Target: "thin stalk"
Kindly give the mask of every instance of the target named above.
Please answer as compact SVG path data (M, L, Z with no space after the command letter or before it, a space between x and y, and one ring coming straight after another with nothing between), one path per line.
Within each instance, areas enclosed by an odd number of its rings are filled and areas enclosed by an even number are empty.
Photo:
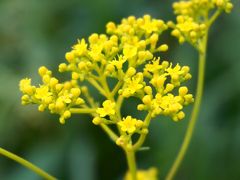
M115 86L112 91L111 93L114 98L115 95L121 87L123 83L122 81L119 81Z
M190 120L188 125L184 139L180 149L174 162L171 168L166 177L166 180L172 180L176 174L178 169L182 162L186 153L193 135L194 130L197 119L199 113L202 97L203 93L204 81L205 68L206 56L207 45L208 35L208 30L207 33L200 47L201 49L201 51L199 51L199 57L198 76L198 80L197 85L196 96L194 105Z
M222 9L218 9L218 11L217 9L213 15L212 15L207 24L209 28L211 26L213 22L217 19L222 12L223 10Z
M116 142L119 137L105 124L101 123L100 125L102 129L107 133L105 134L109 134L108 135L111 139L112 141Z
M71 108L70 111L71 113L82 114L87 114L96 112L96 109L88 108Z
M93 78L89 78L87 79L89 82L90 83L104 96L107 97L107 95L104 90L98 83L98 82L93 79Z
M142 146L146 138L147 134L146 133L142 133L139 138L137 142L133 145L133 149L136 151ZM150 123L152 113L150 111L145 118L144 122L146 127L148 127Z
M57 180L56 178L50 175L46 172L33 164L26 160L6 150L2 148L0 148L0 154L1 154L6 157L8 157L8 158L13 160L24 166L34 172L40 176L44 179L49 180Z
M128 167L129 167L129 171L131 175L132 179L131 177L132 180L137 180L137 169L135 157L135 151L131 150L125 150L127 159Z

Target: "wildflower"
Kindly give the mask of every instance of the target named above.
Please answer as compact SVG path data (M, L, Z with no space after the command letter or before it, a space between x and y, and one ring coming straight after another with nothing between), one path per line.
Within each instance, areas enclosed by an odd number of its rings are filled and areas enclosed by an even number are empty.
M230 13L233 7L233 4L229 1L231 0L188 0L184 1L181 1L173 3L173 6L174 12L177 16L177 21L175 25L173 22L169 22L168 25L169 27L173 28L173 29L171 34L177 38L178 38L179 42L182 43L186 41L187 41L194 46L194 47L199 48L199 44L205 36L206 34L210 19L211 19L211 15L218 12L225 11L226 13Z
M77 44L73 46L74 53L78 56L84 55L84 54L87 50L87 45L85 39L81 39L80 41L79 39Z
M122 96L122 98L127 98L133 96L140 99L142 103L138 104L137 110L151 111L152 116L161 115L170 116L173 120L180 119L184 117L182 110L184 106L190 104L193 100L193 96L187 93L185 88L181 88L181 84L192 77L189 73L189 67L177 65L175 67L167 61L160 61L160 57L155 57L154 53L167 51L169 47L164 43L159 43L159 37L168 27L164 21L152 18L149 14L139 18L132 16L123 19L119 25L109 21L106 27L106 34L101 34L93 33L88 38L78 40L71 50L65 54L66 62L59 65L59 72L63 72L70 71L72 80L60 83L58 79L52 76L52 72L43 66L39 68L39 74L42 79L42 84L37 87L31 85L31 79L23 79L20 83L20 89L23 93L22 102L24 104L34 103L39 105L39 110L43 112L46 108L52 113L60 114L59 122L63 123L70 117L72 113L71 109L75 107L80 108L90 105L95 108L93 124L107 123L119 123L124 132L133 133L139 129L142 122L138 121L130 116L122 120L116 112L119 107L111 96ZM177 28L173 33L180 38L186 38L187 34L193 38L197 39L200 31L204 31L203 26L197 24L193 18L184 16L179 14ZM77 81L87 81L100 91L99 92L107 98L100 108L83 88L80 88ZM107 77L113 78L119 81L113 91L108 88ZM173 93L174 89L179 86L179 94ZM82 94L88 103L81 97ZM182 13L179 9L176 13Z
M116 58L112 63L115 67L116 66L117 69L122 69L123 68L123 64L126 62L127 58L123 56L120 55L117 60Z
M129 97L133 95L137 92L142 89L144 85L143 84L143 74L141 73L139 73L134 76L130 78L127 78L125 81L125 87L121 90L123 91L120 91L124 97Z
M123 55L128 59L132 58L137 55L137 48L133 46L128 45L124 47L123 51Z
M127 132L131 134L135 132L137 128L137 124L141 124L137 121L143 122L142 121L135 119L137 118L133 118L130 116L125 117L127 118L123 118L123 120L119 122L118 123L118 124L120 127L122 131Z
M73 82L71 82L59 83L58 79L57 79L51 76L52 72L47 69L47 68L43 66L39 68L39 74L42 78L43 85L39 85L39 87L31 86L31 80L29 79L24 79L20 81L20 90L21 90L23 94L22 99L22 104L27 104L31 103L40 105L38 107L39 111L43 111L47 108L49 109L51 113L55 113L60 115L59 119L61 123L65 123L65 119L71 118L71 114L70 110L72 106L77 106L85 103L83 99L79 97L81 93L81 92L78 86Z
M103 105L103 108L98 108L96 112L98 113L100 117L104 117L108 115L111 116L109 115L114 115L116 113L115 108L115 103L110 100L105 100L107 101L104 101L102 105Z
M21 80L19 84L19 87L22 92L30 95L31 94L33 93L34 89L33 85L32 87L31 84L31 79L28 78L24 78L26 79Z

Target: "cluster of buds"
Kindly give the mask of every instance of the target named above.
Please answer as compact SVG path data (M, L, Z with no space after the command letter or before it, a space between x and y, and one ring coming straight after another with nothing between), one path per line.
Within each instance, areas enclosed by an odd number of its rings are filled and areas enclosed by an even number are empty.
M198 40L203 38L206 34L206 28L207 28L205 23L199 23L195 22L193 18L188 16L179 15L178 17L177 15L177 23L175 24L171 22L168 22L169 27L173 28L171 34L177 38L178 38L179 42L179 43L183 43L186 41L190 42L192 44L196 44Z
M31 79L24 79L20 81L20 89L23 93L22 100L22 105L31 104L38 104L38 111L44 111L45 109L49 109L51 113L60 114L60 123L64 124L66 119L71 118L71 107L80 107L84 104L84 100L80 97L81 91L76 81L72 80L60 84L58 79L52 76L52 72L43 66L39 68L39 73L42 79L43 84L38 87L31 85Z
M215 16L219 14L223 11L227 12L225 13L230 13L233 7L233 4L229 1L231 0L186 0L184 1L174 2L173 5L174 12L177 16L177 22L175 23L171 22L173 21L168 22L168 26L173 29L172 31L172 35L178 38L179 42L182 43L186 41L193 45L194 47L198 48L201 41L206 34L206 32L209 27L210 24L211 26L211 21L214 20Z

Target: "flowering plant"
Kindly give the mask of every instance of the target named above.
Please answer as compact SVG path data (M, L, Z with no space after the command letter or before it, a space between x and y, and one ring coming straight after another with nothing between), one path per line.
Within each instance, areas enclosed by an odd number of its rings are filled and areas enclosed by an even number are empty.
M166 23L162 20L152 18L149 14L139 18L132 16L123 19L120 24L109 22L106 26L106 34L100 34L94 33L87 38L89 39L79 39L69 52L65 54L66 63L61 63L58 69L60 73L67 72L71 72L71 79L67 81L62 82L54 76L52 72L44 66L40 67L38 71L43 83L37 86L32 85L30 78L22 79L19 84L22 94L22 105L33 104L37 104L39 111L49 110L51 113L58 114L60 123L64 125L73 114L88 114L93 117L92 123L102 128L105 133L125 152L129 169L124 179L130 180L143 179L147 178L153 180L157 179L157 171L155 167L148 170L138 170L135 157L135 153L141 149L148 134L151 121L156 117L167 116L176 122L184 119L185 115L183 108L188 105L194 102L193 96L182 83L191 79L190 68L187 66L181 66L161 59L161 54L168 50L168 45L162 42L160 37L168 28L172 28L172 35L178 38L180 43L187 42L191 44L199 53L199 73L197 90L192 114L183 144L175 161L166 179L172 180L183 158L191 138L200 106L203 88L204 71L206 56L206 52L209 29L214 21L223 11L230 12L233 6L229 0L187 0L173 3L174 12L177 16L177 23L170 21ZM136 109L143 112L143 116L140 120L131 115L123 116L121 110L125 100L130 98L135 98L138 103ZM56 179L24 160L15 158L11 157L47 179ZM93 97L89 89L90 86L95 87L104 98L104 102L97 102ZM6 150L1 152L7 156ZM133 136L139 137L136 140Z

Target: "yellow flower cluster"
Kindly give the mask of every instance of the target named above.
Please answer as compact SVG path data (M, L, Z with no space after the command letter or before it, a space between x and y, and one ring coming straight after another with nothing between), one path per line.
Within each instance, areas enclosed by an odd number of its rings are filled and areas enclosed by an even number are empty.
M22 99L22 104L25 105L31 103L40 105L38 107L39 111L44 111L46 108L50 110L51 113L55 113L60 115L60 123L65 123L65 119L69 118L71 115L71 107L84 105L84 100L80 97L81 91L75 80L69 81L63 83L59 83L59 80L52 76L52 72L43 66L39 68L39 73L42 79L43 84L38 87L31 85L31 79L25 79L21 80L19 85L21 90L23 94Z
M122 43L122 45L126 46L134 46L135 48L130 48L133 50L127 49L125 50L126 54L130 56L134 56L137 49L136 48L143 48L148 45L152 46L150 48L151 51L161 51L160 47L156 48L157 43L159 34L160 34L168 28L164 22L164 21L156 19L152 19L150 15L146 15L142 17L144 18L139 18L137 19L133 16L128 17L127 19L123 19L121 23L122 24L117 25L113 22L109 22L107 25L107 33L116 35L121 38L120 39Z
M125 98L133 96L142 99L142 104L137 105L139 110L146 110L152 113L152 117L161 114L172 117L176 121L181 119L185 116L182 110L184 105L191 103L193 99L191 94L178 95L174 95L173 90L181 85L181 83L191 78L189 71L189 67L186 66L182 67L178 65L174 67L166 61L160 62L160 58L154 57L154 53L168 51L168 45L159 43L159 37L163 31L167 30L167 25L161 20L151 18L149 15L145 15L139 19L132 16L122 20L120 24L109 22L106 26L106 34L93 34L88 37L88 40L81 39L73 46L71 51L66 53L65 57L68 62L59 64L59 72L71 71L72 76L72 80L64 83L59 83L57 79L51 76L53 73L44 67L39 68L39 74L41 75L43 83L40 87L31 86L31 79L26 79L21 81L20 88L24 95L22 99L24 104L33 103L39 104L39 110L42 111L47 108L53 113L60 114L60 122L64 123L66 119L70 117L72 112L71 108L77 106L77 107L94 108L91 112L94 116L93 123L97 125L103 123L114 123L124 132L130 133L138 132L141 128L141 121L129 116L122 119L117 112L121 105L117 104L114 96ZM89 95L85 100L89 101L85 105L83 99L79 97L81 92L77 81L87 81L97 89L106 99L100 108ZM119 80L115 88L111 90L106 79L110 77ZM78 110L73 112L83 113L83 111ZM197 29L194 26L189 29ZM186 32L191 30L187 29Z
M166 44L158 45L158 38L161 33L167 29L167 25L161 20L153 19L148 15L142 17L137 19L133 16L128 17L127 19L123 19L121 25L116 25L112 22L109 22L106 26L107 34L95 34L90 35L87 43L84 39L78 40L77 44L73 46L73 48L70 52L66 53L66 59L69 64L63 63L59 65L59 71L62 72L67 71L71 71L73 79L78 79L83 80L87 78L92 78L94 74L100 74L104 73L105 75L117 78L121 78L123 74L123 66L128 63L129 67L133 66L134 67L143 63L148 60L152 59L153 55L152 53L165 51L169 48Z
M221 11L225 11L226 13L230 13L233 7L233 4L229 1L231 0L186 0L184 1L174 2L173 5L174 12L177 16L177 22L175 25L172 21L168 23L169 27L173 28L172 35L178 38L180 43L187 41L196 46L198 45L198 41L202 39L206 33L206 29L209 24L209 20L211 16L214 17L214 13L220 13Z
M157 173L157 168L153 167L151 168L150 168L147 170L138 170L137 173L137 180L155 180L159 179L157 177L158 171ZM132 180L131 174L128 171L127 174L125 176L124 180Z
M171 27L175 29L170 33L174 36L179 39L179 43L183 43L186 41L187 41L193 44L196 44L198 40L205 36L206 34L206 27L205 23L199 23L195 22L193 18L188 16L179 15L178 17L177 15L177 24L175 25L171 22L168 23L169 27Z
M31 79L24 79L20 81L20 89L23 93L22 100L22 104L38 104L39 110L42 111L49 109L51 113L55 113L60 115L60 123L64 124L66 119L70 117L72 113L86 113L93 116L92 123L100 126L109 136L114 142L125 150L129 158L129 153L136 152L142 145L148 133L148 129L152 118L158 115L170 116L175 122L183 119L185 115L183 111L183 107L193 102L193 95L188 93L188 88L181 84L191 78L189 66L174 65L166 61L160 61L159 54L168 50L168 45L160 42L159 38L163 31L167 30L168 26L164 21L152 18L148 14L140 18L136 18L133 16L123 19L121 23L117 24L110 22L106 25L106 34L92 34L86 39L81 39L73 46L71 50L65 54L66 63L61 63L58 68L59 72L65 72L67 71L71 73L71 80L60 84L58 79L52 76L52 72L45 67L39 67L39 73L42 79L42 84L37 87L31 85ZM140 111L147 111L146 116L142 121L129 115L122 118L121 109L125 98L134 97L141 101L136 108ZM198 26L191 18L178 17L178 24L176 27L182 31L178 34L190 34L193 39L195 31L204 34L204 29L203 25ZM153 168L146 171L142 170L137 172L137 180L157 180L157 170ZM105 99L101 105L93 99L86 86L81 86L86 83L94 87ZM133 141L132 137L135 133L139 135L138 139ZM117 133L109 125L115 125ZM109 85L110 78L115 84ZM127 180L132 177L128 174L125 179ZM200 33L197 33L195 38L197 39ZM175 35L179 32L174 32ZM157 58L155 53L158 53Z
M184 1L174 2L173 5L174 13L178 15L182 15L187 16L194 17L194 19L198 18L200 16L205 16L207 12L213 9L218 8L225 11L225 12L230 13L233 7L233 4L229 1L231 0L188 0Z
M182 119L186 116L182 110L184 105L187 105L193 102L193 98L192 94L188 94L188 88L184 86L180 86L182 82L183 82L191 78L191 76L189 73L189 67L185 66L181 67L178 64L174 67L166 61L163 61L161 64L159 58L150 63L145 65L144 72L145 77L149 78L150 85L143 87L144 95L142 98L142 104L137 105L138 110L146 110L152 113L152 117L162 114L163 115L170 116L175 122ZM178 88L179 93L176 95L173 94L175 88Z

